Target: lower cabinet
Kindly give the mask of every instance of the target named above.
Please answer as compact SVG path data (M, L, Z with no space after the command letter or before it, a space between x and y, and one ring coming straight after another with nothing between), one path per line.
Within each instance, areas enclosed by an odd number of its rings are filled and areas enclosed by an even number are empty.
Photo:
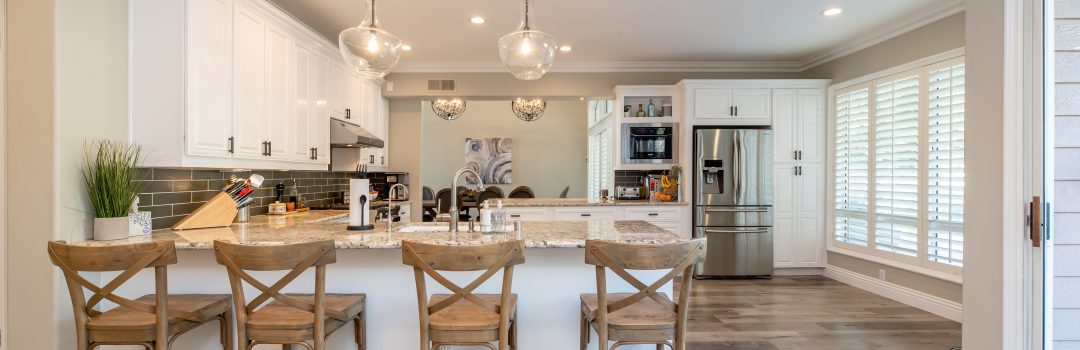
M636 220L645 221L683 237L690 237L689 231L683 232L682 218L687 206L585 206L581 207L506 207L509 221L595 221Z
M774 266L779 268L824 267L824 246L825 240L822 201L823 196L822 167L815 163L801 163L779 162L774 165L774 193L775 197L773 230L774 252Z

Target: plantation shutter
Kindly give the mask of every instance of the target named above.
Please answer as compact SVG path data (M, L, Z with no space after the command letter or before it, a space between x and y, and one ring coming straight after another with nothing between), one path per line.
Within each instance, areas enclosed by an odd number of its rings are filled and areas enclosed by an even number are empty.
M866 247L869 240L868 218L869 204L869 89L863 88L838 94L835 101L836 128L835 161L835 241Z
M927 228L928 233L927 252L929 261L958 266L962 266L963 258L964 135L964 63L955 61L931 69L928 74L928 159L927 192L928 202L927 213L928 217Z
M603 128L589 135L588 176L588 198L598 199L600 189L607 189L612 193L614 189L614 179L612 158L611 133L611 128Z
M588 184L587 197L591 199L597 199L599 192L600 185L599 170L599 138L595 135L589 135L588 156Z
M874 132L875 136L874 187L874 240L876 249L910 256L918 255L919 146L919 86L920 78L918 74L880 81L875 87L875 115Z

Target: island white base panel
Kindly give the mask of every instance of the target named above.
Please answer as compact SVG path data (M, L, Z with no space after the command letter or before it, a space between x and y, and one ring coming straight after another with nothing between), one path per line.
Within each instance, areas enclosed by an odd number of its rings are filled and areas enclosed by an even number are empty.
M526 250L526 263L515 267L513 289L519 296L519 349L524 350L577 349L579 336L579 294L596 292L595 267L584 264L584 248L531 248ZM366 293L368 350L396 350L419 349L417 301L412 268L402 264L400 249L338 249L337 263L329 266L327 274L327 293ZM230 294L229 283L225 268L215 262L212 250L180 250L178 264L169 267L169 291L173 293ZM210 323L179 337L173 346L172 350L221 350L218 340L218 323ZM120 296L135 297L153 292L153 271L149 269L140 273L117 291ZM327 349L338 350L357 349L350 324L327 337ZM314 272L308 271L283 290L294 293L310 293L314 285ZM608 292L633 292L637 290L608 271ZM497 293L501 282L501 272L477 289L478 293ZM664 275L667 270L632 272L647 285ZM464 286L479 273L444 273L460 286ZM269 284L277 280L283 273L252 272L254 276ZM445 288L428 277L428 293L447 293ZM654 345L628 345L619 349L655 349ZM132 346L102 346L102 350L125 349L140 349ZM258 295L257 290L248 286L245 292L248 300ZM104 284L117 274L106 273L101 275ZM281 346L261 345L258 350L281 349ZM672 296L672 285L668 284L660 290ZM589 349L598 349L595 332ZM443 347L443 349L483 349L479 347ZM68 322L66 331L75 332Z

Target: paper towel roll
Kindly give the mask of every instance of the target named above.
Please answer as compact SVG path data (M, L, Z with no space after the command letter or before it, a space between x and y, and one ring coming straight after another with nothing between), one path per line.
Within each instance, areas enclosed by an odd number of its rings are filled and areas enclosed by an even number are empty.
M370 188L370 181L367 179L350 179L349 200L349 230L370 230L374 228L371 222L369 211L371 200L369 192Z

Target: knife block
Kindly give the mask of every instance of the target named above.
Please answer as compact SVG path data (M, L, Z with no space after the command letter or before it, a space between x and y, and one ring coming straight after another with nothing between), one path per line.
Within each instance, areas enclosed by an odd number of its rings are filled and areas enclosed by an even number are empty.
M231 225L238 213L237 204L226 192L220 192L208 201L175 225L171 227L174 231L205 228L226 227Z

